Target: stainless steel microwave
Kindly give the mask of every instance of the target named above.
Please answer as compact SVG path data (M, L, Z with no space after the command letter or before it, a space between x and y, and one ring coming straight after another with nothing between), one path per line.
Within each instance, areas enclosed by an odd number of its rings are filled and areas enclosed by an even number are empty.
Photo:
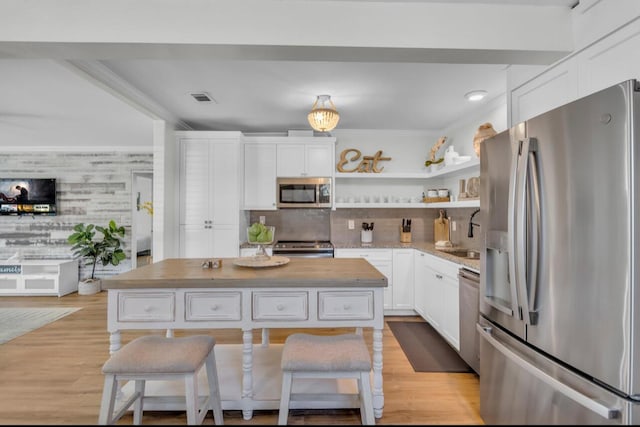
M277 178L277 204L278 208L331 208L331 178L327 177L320 177L306 178Z

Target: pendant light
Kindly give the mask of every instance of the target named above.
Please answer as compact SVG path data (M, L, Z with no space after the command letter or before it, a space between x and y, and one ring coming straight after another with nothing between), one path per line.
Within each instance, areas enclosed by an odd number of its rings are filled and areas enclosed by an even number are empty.
M311 111L308 115L308 121L313 129L320 132L325 132L333 130L337 125L339 121L339 114L329 95L318 95L316 100L312 107Z

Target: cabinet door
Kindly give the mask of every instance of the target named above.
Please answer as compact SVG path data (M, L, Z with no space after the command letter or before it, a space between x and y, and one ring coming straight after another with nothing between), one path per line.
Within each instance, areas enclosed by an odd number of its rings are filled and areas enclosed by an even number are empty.
M312 144L306 146L305 165L305 171L307 176L311 176L328 177L332 176L334 164L333 146L325 144Z
M442 281L443 276L435 271L432 267L427 264L425 267L425 288L426 292L425 311L425 318L436 330L440 331L441 327L443 307Z
M398 309L414 309L415 304L414 293L414 249L393 249L393 308Z
M393 282L393 260L369 259L366 260L375 267L381 273L387 277L388 282L388 286L384 290L384 303L383 305L384 309L394 309L394 292L393 290L395 286Z
M426 254L419 251L415 251L414 258L414 310L417 311L426 321L426 309L427 287L427 283L429 271L426 262Z
M233 224L229 225L213 225L211 229L211 256L216 258L235 257L239 257L239 240L238 227Z
M180 224L195 224L204 225L206 221L210 220L209 203L210 187L209 172L210 168L209 157L210 145L207 140L197 139L180 139Z
M179 253L181 258L204 258L214 256L212 255L211 242L212 231L211 225L202 225L188 224L180 226L180 234Z
M305 146L302 144L277 144L277 177L294 177L305 176Z
M211 144L211 154L209 163L209 167L211 179L211 187L208 195L211 215L209 219L213 221L213 224L237 224L239 220L238 157L238 144L235 142L216 142Z
M263 143L249 144L249 143L244 146L244 200L243 207L247 210L276 210L276 145Z
M444 309L442 313L442 335L453 345L455 349L459 351L459 338L460 334L459 329L459 308L458 281L444 275L441 281L443 298L443 305Z

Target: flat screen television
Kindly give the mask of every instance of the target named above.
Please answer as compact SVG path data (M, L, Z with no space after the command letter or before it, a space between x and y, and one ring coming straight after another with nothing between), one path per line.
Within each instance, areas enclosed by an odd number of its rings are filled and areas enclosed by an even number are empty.
M56 198L56 179L52 178L0 178L0 215L57 215Z

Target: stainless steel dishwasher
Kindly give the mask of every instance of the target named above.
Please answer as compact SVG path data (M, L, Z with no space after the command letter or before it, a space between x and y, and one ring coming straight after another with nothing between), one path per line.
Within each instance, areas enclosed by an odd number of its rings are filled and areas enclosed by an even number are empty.
M479 289L480 275L478 272L465 268L460 268L458 275L459 281L460 345L460 356L476 373L480 374L479 335L476 328L476 324L479 316Z

